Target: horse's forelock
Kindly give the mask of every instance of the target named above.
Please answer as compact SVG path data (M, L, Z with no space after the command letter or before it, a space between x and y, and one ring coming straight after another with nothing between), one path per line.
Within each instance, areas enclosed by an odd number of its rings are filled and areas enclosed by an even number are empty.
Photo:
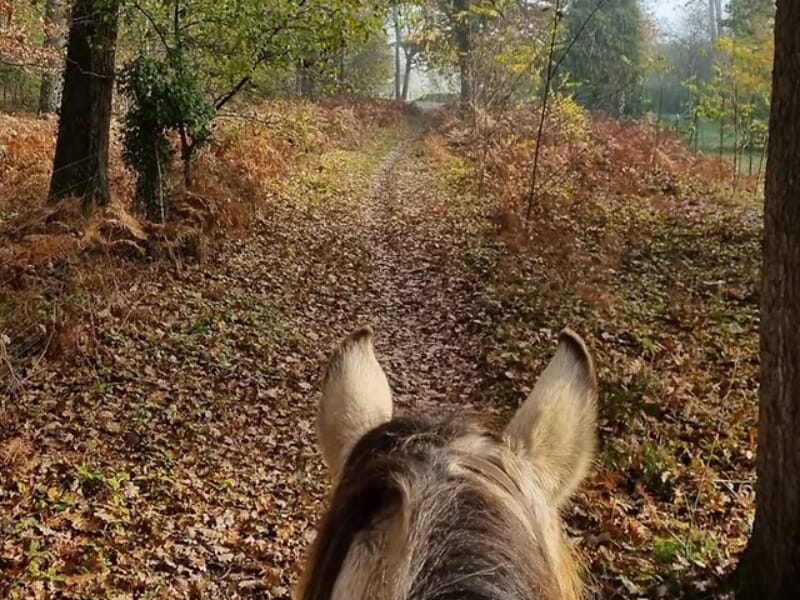
M477 427L460 420L434 422L422 419L397 418L367 433L351 451L327 512L320 525L302 588L301 600L327 600L331 597L352 546L383 518L400 518L402 532L393 541L395 551L403 555L394 567L400 570L391 599L421 600L454 598L471 599L575 598L568 557L561 556L561 532L536 521L547 520L547 515L535 515L503 461L502 446ZM465 447L493 450L494 454L469 453L459 449ZM373 556L374 561L389 561L388 556Z

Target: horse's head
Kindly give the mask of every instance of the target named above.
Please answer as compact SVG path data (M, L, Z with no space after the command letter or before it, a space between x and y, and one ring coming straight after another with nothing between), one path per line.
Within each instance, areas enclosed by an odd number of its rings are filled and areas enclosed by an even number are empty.
M561 528L558 510L586 475L595 448L597 381L592 361L581 338L571 331L563 331L557 351L530 394L501 435L494 435L477 423L455 418L434 421L422 418L394 417L390 388L374 353L371 330L363 328L348 336L335 351L326 372L318 417L319 442L336 489L323 520L297 596L303 600L502 599L572 600L580 594L576 570Z

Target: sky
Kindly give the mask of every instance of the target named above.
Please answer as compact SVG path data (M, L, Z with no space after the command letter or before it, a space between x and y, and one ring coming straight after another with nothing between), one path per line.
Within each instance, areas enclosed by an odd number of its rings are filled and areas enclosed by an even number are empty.
M654 15L658 20L670 25L676 25L680 22L680 17L683 6L686 4L686 0L648 0L646 3Z
M686 6L692 4L692 0L644 0L644 3L648 10L656 19L663 28L667 30L674 29L680 26L683 14L686 12ZM722 4L723 8L723 15L728 1L723 0ZM704 6L708 5L706 0L702 0ZM701 0L694 0L695 3Z

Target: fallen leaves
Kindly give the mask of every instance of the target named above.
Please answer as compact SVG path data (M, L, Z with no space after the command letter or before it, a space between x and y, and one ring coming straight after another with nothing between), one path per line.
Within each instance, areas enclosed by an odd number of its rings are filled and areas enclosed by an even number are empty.
M585 335L597 364L601 386L602 445L597 468L570 521L585 537L583 546L600 597L674 597L711 592L731 570L747 539L752 517L758 348L758 282L760 247L760 207L749 198L730 199L709 160L699 159L670 134L659 135L659 147L671 160L662 161L650 152L656 131L646 125L592 117L584 148L571 147L568 140L550 136L543 151L543 183L527 232L499 209L491 210L497 236L485 238L472 263L485 281L481 308L472 323L487 336L483 356L486 396L511 409L527 390L527 383L548 357L552 328L568 325ZM451 150L470 161L471 176L452 182L456 189L472 191L484 166L489 203L513 213L530 182L513 174L527 173L531 154L531 120L523 110L508 117L515 136L502 129L489 142L488 158L478 156L479 139L471 147L469 124L445 120ZM615 543L597 544L604 536Z
M694 197L679 175L684 156L668 154L682 191L642 198L627 194L641 182L615 181L603 169L585 171L582 203L551 198L536 210L530 241L513 234L514 220L497 218L497 197L477 198L463 187L474 166L446 129L432 137L406 127L391 110L340 106L333 113L311 107L275 110L269 129L227 130L210 156L204 199L239 198L253 207L247 226L215 241L203 262L122 262L94 275L79 269L66 293L84 303L71 313L75 342L61 355L47 357L0 416L0 565L3 597L242 597L289 598L327 492L327 477L313 444L314 391L332 343L358 324L371 323L377 331L377 348L401 411L509 413L524 397L549 355L557 329L568 324L585 335L596 358L602 387L602 445L595 473L568 512L569 533L578 540L598 592L608 597L673 597L711 587L728 572L745 539L751 516L756 385L758 213L750 204L722 204L710 196ZM375 122L388 118L385 129L356 128L359 111L374 110ZM516 147L506 157L508 173L520 175L526 152ZM514 179L489 181L492 194L513 189ZM299 147L305 158L290 165L285 156ZM634 164L624 177L641 173Z

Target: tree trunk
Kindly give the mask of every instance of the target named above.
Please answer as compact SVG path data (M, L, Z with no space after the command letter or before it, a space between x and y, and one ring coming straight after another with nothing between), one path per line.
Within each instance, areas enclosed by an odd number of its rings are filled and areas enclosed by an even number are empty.
M395 96L395 100L401 100L401 74L400 55L402 39L402 36L399 11L399 8L396 4L393 8L393 20L395 37L394 44L394 74Z
M314 99L314 83L312 73L313 61L307 59L303 59L298 62L296 74L296 92L299 97L309 99Z
M81 196L85 206L106 204L109 199L107 174L109 141L119 0L76 0L71 13L63 94L49 198L52 203L66 196Z
M402 88L402 101L408 101L409 88L410 80L410 76L412 68L412 62L413 58L407 52L405 55L405 61L403 81Z
M709 31L712 41L717 39L719 35L718 22L718 15L716 9L716 4L715 0L708 0L709 16Z
M58 50L63 46L64 38L62 30L64 16L61 0L46 0L44 21L45 31L44 47ZM38 107L38 114L48 114L54 112L56 108L57 90L60 77L50 72L46 72L42 74Z
M342 47L339 51L337 59L337 77L336 88L338 93L348 93L346 77L347 77L346 60L346 48Z
M718 37L723 35L723 21L722 4L722 0L714 0L715 5L716 25L715 24Z
M761 365L755 521L751 538L737 572L740 589L737 599L771 600L796 598L800 585L800 180L795 169L800 162L800 49L800 4L794 0L778 0L775 24L775 52L765 195L764 249L761 309Z
M471 62L471 20L470 12L471 0L455 0L454 5L455 13L454 26L458 59L460 83L460 101L463 107L471 104L473 97L473 88Z

